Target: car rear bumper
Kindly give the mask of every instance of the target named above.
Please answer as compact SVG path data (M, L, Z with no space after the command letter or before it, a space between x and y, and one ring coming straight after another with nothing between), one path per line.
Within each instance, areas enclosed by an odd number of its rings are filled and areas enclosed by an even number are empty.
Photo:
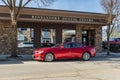
M96 53L91 53L91 57L95 57L96 55Z

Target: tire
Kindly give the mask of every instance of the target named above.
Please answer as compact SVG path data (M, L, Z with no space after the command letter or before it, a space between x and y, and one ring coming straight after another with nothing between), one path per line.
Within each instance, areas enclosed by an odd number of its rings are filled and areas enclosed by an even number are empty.
M54 59L54 55L51 53L47 53L44 58L45 62L52 62Z
M82 57L82 58L84 61L88 61L90 58L91 57L89 53L87 52L85 52Z

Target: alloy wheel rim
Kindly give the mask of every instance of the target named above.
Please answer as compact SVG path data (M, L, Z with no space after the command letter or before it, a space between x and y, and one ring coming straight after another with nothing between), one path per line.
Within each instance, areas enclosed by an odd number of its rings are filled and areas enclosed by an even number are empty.
M46 58L47 60L48 61L52 61L53 59L53 55L51 54L47 54Z
M84 60L89 60L90 56L89 53L85 53L83 57L84 57Z

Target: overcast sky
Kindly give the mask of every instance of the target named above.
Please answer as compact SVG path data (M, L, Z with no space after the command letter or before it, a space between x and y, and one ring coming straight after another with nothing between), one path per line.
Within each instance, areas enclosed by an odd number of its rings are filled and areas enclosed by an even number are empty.
M104 13L104 12L100 4L100 0L56 0L56 2L55 2L51 5L46 8L54 9L67 10L78 11L91 12Z

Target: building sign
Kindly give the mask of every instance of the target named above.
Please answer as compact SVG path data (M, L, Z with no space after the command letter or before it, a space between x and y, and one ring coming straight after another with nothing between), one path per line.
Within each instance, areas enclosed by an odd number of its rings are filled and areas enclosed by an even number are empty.
M69 17L59 16L55 16L41 15L20 15L19 18L31 19L38 20L49 20L54 21L52 20L57 21L62 21L75 22L79 22L77 23L82 22L84 23L85 22L90 22L99 23L106 24L106 20L103 18L85 18L73 17ZM0 17L10 17L10 14L6 13L0 13Z
M33 14L32 19L35 19L40 20L38 19L43 20L56 20L67 21L71 21L84 22L94 22L105 23L106 22L105 19L100 19L86 18L79 18L73 17L69 17L55 16L45 16L41 15L43 16L37 15L36 16L34 15Z

